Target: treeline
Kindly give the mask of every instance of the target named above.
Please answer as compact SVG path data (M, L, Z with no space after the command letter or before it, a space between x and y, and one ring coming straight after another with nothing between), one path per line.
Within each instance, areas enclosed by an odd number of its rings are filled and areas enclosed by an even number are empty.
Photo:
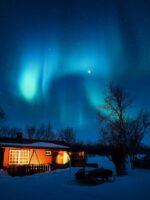
M83 150L87 153L85 154L94 155L111 155L113 150L113 146L112 145L108 145L96 143L91 143L93 144L88 143L90 144L80 144L79 146L80 148L85 149ZM150 153L150 147L145 145L140 145L138 149L136 150L135 154L146 153L144 154ZM127 154L131 154L132 152L131 153L130 148L127 149ZM75 146L77 146L76 144Z
M24 130L20 128L16 128L16 127L11 128L7 126L1 126L0 129L0 137L3 137L16 138L18 133L22 133L24 138L32 139L43 140L48 141L48 140L52 141L56 140L61 141L63 141L69 144L76 144L77 142L76 135L72 127L66 127L58 131L54 131L54 130L52 127L50 122L47 123L42 123L38 126L34 125L27 125Z
M16 137L18 132L21 132L21 129L14 127L13 127L4 126L0 127L0 137L4 137L15 138Z
M41 123L39 126L31 125L26 126L26 127L24 131L22 129L14 127L11 128L6 126L2 126L0 129L0 137L3 137L16 138L18 133L23 133L23 137L25 138L38 140L53 141L63 141L70 145L70 146L76 150L80 149L84 150L86 154L93 155L111 155L113 147L113 145L109 144L104 144L99 141L98 143L84 143L80 140L77 139L75 131L71 127L67 127L56 132L53 129L50 122L46 123ZM138 153L150 153L150 146L140 145L139 146L136 150L135 154ZM129 151L126 153L130 154L130 146L127 151Z

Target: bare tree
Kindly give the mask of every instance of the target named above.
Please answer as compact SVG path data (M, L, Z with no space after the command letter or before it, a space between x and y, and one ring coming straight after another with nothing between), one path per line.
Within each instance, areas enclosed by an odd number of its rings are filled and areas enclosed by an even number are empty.
M66 128L61 130L59 134L59 139L64 141L69 144L75 144L76 140L76 138L73 128L68 127Z
M3 137L9 137L9 134L10 128L6 126L2 126L0 129L0 136Z
M45 134L45 138L47 138L49 140L55 140L55 134L53 130L50 122L48 122L47 126L46 124Z
M6 120L6 114L1 106L0 107L0 132L2 132L2 122Z
M10 137L17 137L17 134L22 132L21 128L12 127L14 128L10 128L9 133Z
M28 138L32 139L36 139L49 140L53 140L55 139L55 135L52 129L51 123L49 121L48 124L42 123L38 126L40 127L36 127L35 125L27 126L27 129L26 127Z
M106 97L104 101L104 105L98 113L98 118L100 122L101 129L100 134L101 134L101 138L105 143L110 145L113 146L112 153L111 157L116 167L116 170L118 175L122 174L124 169L125 163L125 158L127 153L127 149L132 146L130 145L133 141L138 143L138 145L139 145L144 136L146 130L148 126L147 120L149 115L144 115L146 114L142 112L134 119L130 120L129 121L127 112L130 107L132 103L132 101L128 94L126 93L122 87L113 85L114 84L110 84L108 88L108 94Z
M149 113L145 111L141 111L136 117L137 118L131 119L127 122L126 129L128 141L128 146L130 153L131 167L134 168L134 162L136 153L139 151L141 144L142 141L147 132L147 131L150 126L150 120Z
M7 126L3 126L2 128L1 126L0 132L0 136L3 137L8 137L13 138L17 137L17 133L22 131L21 130L20 128L16 128L16 127L11 128Z
M29 139L34 139L36 136L37 130L35 126L36 125L30 125L32 126L27 126L26 129L27 135Z
M2 126L2 122L6 120L6 115L2 107L0 105L0 135L3 136L4 136L4 131L3 133L4 128ZM5 128L5 134L7 132Z
M45 128L45 123L41 123L39 127L37 128L36 139L44 139L45 137L45 132L46 126Z
M0 121L2 121L6 120L6 114L2 108L1 106L0 109Z

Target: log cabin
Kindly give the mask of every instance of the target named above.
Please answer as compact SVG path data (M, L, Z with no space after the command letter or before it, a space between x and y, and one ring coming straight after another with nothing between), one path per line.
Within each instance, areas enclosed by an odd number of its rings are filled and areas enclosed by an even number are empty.
M68 167L72 163L71 161L72 159L74 164L76 159L77 163L78 167L79 165L79 159L83 165L84 161L84 152L80 150L79 152L75 151L75 153L65 142L59 141L50 141L36 140L17 138L0 138L0 168L6 169L8 171L11 169L23 168L24 166L27 170L34 169L41 170L45 169L45 171L50 170L53 168L61 168Z

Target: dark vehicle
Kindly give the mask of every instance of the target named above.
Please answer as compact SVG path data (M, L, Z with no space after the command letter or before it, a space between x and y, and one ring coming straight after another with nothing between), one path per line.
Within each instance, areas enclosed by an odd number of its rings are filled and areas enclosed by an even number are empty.
M135 158L134 165L135 168L139 168L150 169L150 155L147 155L142 158Z
M79 170L78 171L75 176L76 176L76 179L82 183L91 185L95 185L103 183L106 181L109 181L110 177L113 177L113 173L112 170L101 168L89 170L85 170L85 168Z

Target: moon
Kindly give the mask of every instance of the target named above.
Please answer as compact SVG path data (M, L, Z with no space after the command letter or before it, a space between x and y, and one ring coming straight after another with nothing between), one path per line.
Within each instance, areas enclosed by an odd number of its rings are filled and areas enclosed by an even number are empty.
M89 69L87 72L89 75L93 72Z

